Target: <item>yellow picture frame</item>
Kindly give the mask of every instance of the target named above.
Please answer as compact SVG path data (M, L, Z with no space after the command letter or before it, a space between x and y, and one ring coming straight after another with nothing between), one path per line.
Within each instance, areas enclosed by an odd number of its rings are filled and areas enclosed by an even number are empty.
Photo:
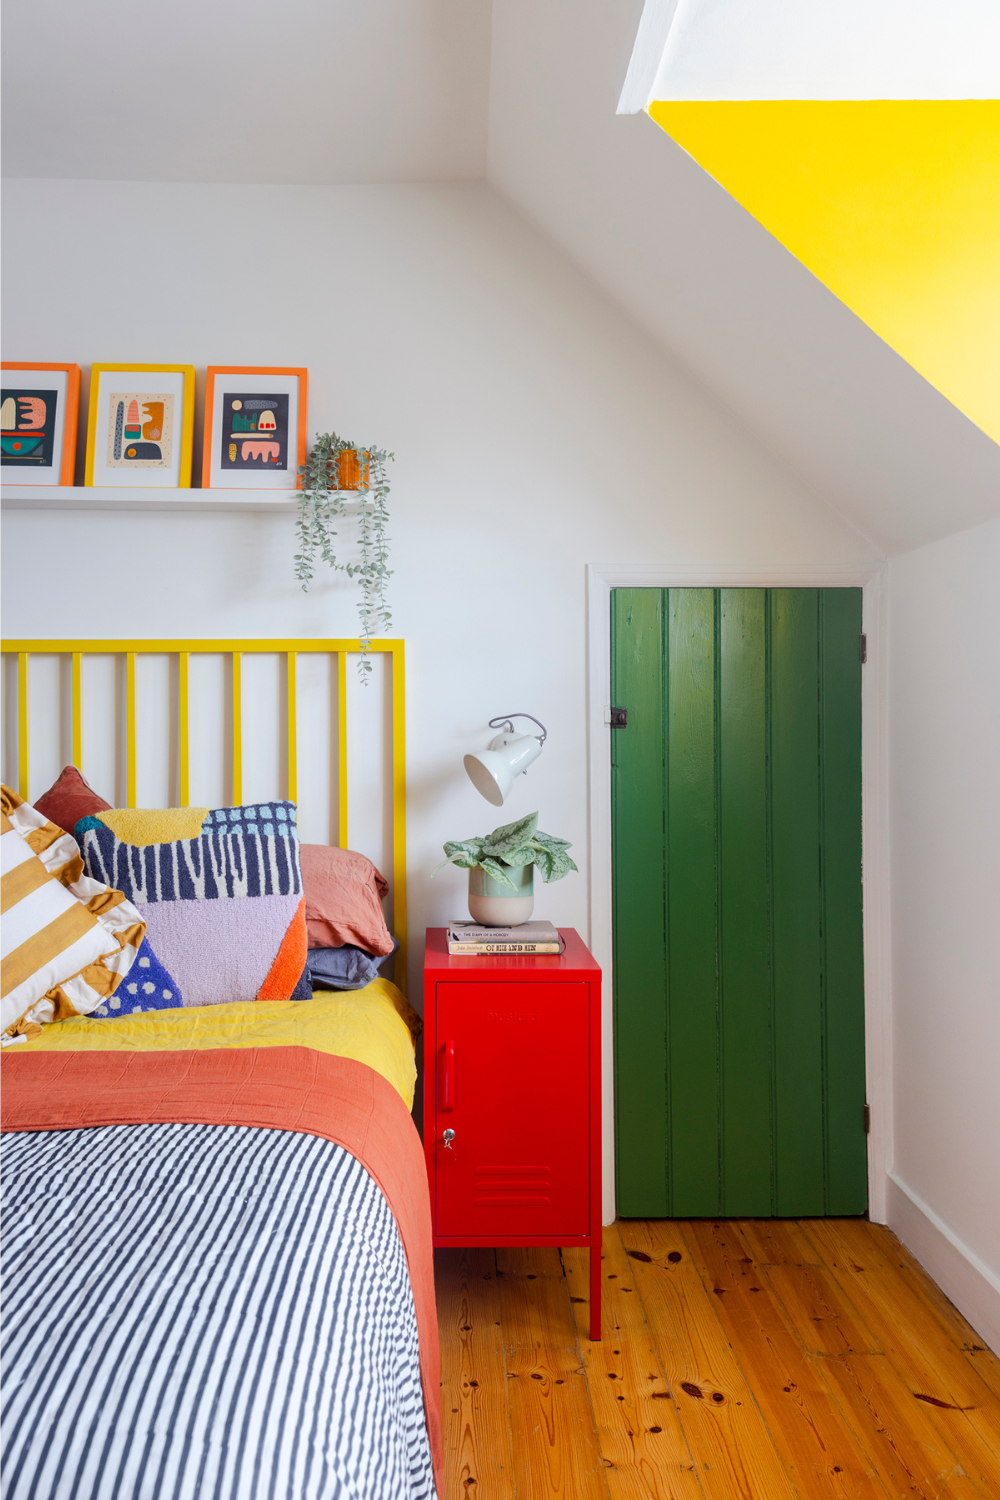
M105 461L98 459L98 434L104 412L105 399L102 395L102 376L115 373L143 375L157 374L183 377L180 406L181 412L181 426L176 488L191 488L193 451L196 372L193 365L132 362L112 362L92 364L88 411L88 424L84 486L111 485L172 488L173 484L163 485L160 480L143 477L150 471L138 469L133 475L124 469L118 470L124 477L107 478Z

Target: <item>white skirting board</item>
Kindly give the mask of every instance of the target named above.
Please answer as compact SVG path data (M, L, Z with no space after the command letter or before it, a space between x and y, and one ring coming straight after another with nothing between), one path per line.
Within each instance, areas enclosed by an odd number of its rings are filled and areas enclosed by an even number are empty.
M924 1201L890 1170L886 1175L887 1223L992 1350L1000 1355L1000 1278L967 1246L954 1233Z

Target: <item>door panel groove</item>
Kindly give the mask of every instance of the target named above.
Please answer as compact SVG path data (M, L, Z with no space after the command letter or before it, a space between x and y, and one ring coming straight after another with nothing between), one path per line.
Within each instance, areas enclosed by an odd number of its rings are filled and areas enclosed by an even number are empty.
M856 647L862 618L860 589L620 589L613 592L611 701L628 709L628 725L613 736L613 821L617 1165L619 1212L632 1216L792 1215L863 1212L866 1202L861 905L861 668Z
M726 1032L726 1002L721 844L721 827L722 811L721 786L721 591L713 591L713 769L715 909L716 1040L717 1100L717 1166L718 1192L715 1212L720 1213L725 1196L726 1168L725 1152L726 1092L726 1058L724 1040Z
M769 1166L769 1213L774 1215L777 1189L776 1166L778 1148L776 1071L777 1065L776 1027L775 964L774 958L775 928L773 873L774 831L773 826L773 777L774 765L772 704L774 691L773 672L773 623L769 591L765 591L764 604L765 634L765 699L764 708L766 743L765 793L767 926L766 931L768 974L768 1077L770 1153Z
M816 755L819 792L819 817L820 839L818 854L818 878L820 890L820 955L821 1057L823 1160L824 1213L829 1213L829 1060L826 1040L828 1027L827 926L825 917L826 875L825 865L826 829L825 755L823 750L826 701L823 667L825 654L824 643L825 611L823 593L820 591L817 626L817 679L818 683Z

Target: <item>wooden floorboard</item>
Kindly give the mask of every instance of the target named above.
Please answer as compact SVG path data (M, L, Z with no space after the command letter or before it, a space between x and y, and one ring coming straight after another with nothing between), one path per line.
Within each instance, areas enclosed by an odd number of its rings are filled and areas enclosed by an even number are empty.
M507 1395L510 1406L515 1493L518 1497L541 1496L573 1500L609 1500L586 1375L580 1351L566 1283L558 1250L497 1250Z
M911 1344L941 1358L953 1351L961 1356L962 1369L973 1369L995 1397L1000 1397L1000 1363L909 1252L887 1228L860 1220L818 1220L802 1224L808 1238L854 1297L867 1306L901 1338L904 1327ZM921 1336L929 1314L938 1321L938 1337L924 1340Z
M939 1427L913 1397L880 1341L866 1326L844 1295L833 1274L822 1266L802 1262L796 1224L776 1224L767 1262L754 1255L756 1244L752 1224L725 1226L711 1233L737 1241L746 1251L748 1267L786 1315L805 1364L827 1396L831 1407L854 1433L858 1451L863 1454L867 1469L892 1494L937 1495L948 1482L947 1494L972 1500L980 1493L963 1469Z
M695 1472L693 1459L642 1302L633 1281L631 1264L616 1232L605 1234L602 1305L603 1339L589 1341L588 1253L582 1249L562 1251L562 1261L593 1406L600 1451L611 1500L702 1500L703 1492Z
M602 1341L587 1338L587 1254L578 1250L454 1250L437 1252L445 1472L442 1500L924 1500L1000 1500L1000 1363L889 1230L862 1220L631 1221L604 1230Z
M988 1377L996 1374L998 1363L980 1343L977 1351L962 1346L973 1341L963 1337L962 1320L950 1303L946 1304L953 1316L941 1325L944 1336L926 1338L926 1315L907 1258L900 1266L886 1263L871 1274L855 1259L851 1263L859 1269L848 1269L838 1286L885 1348L886 1361L903 1382L910 1398L925 1410L930 1424L974 1482L989 1495L993 1479L1000 1475L1000 1400ZM815 1244L843 1244L846 1236L832 1222L829 1230L814 1229L808 1236ZM863 1255L881 1226L865 1225L865 1238L856 1244ZM889 1252L895 1237L885 1230Z
M447 1249L436 1251L435 1262L438 1313L441 1348L441 1403L445 1470L452 1494L484 1500L511 1500L514 1495L509 1403L507 1399L499 1295L494 1251L483 1249Z
M727 1335L719 1321L715 1300L706 1290L683 1236L680 1221L623 1221L617 1226L633 1268L634 1278L659 1349L705 1495L713 1500L754 1500L763 1495L785 1500L798 1494L772 1438L768 1425Z
M889 1492L880 1478L877 1465L859 1441L859 1426L828 1386L823 1369L797 1339L795 1321L754 1266L732 1224L701 1221L680 1226L683 1239L710 1295L720 1323L752 1390L788 1476L800 1493L829 1495L832 1500L885 1500Z

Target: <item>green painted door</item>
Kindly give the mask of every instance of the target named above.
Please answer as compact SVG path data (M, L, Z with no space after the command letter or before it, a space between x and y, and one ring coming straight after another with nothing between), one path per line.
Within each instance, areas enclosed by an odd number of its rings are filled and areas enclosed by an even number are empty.
M618 1212L624 1216L796 1216L863 1213L867 1205L861 856L861 589L616 589L612 609L612 703L627 710L627 726L613 730L614 983Z

